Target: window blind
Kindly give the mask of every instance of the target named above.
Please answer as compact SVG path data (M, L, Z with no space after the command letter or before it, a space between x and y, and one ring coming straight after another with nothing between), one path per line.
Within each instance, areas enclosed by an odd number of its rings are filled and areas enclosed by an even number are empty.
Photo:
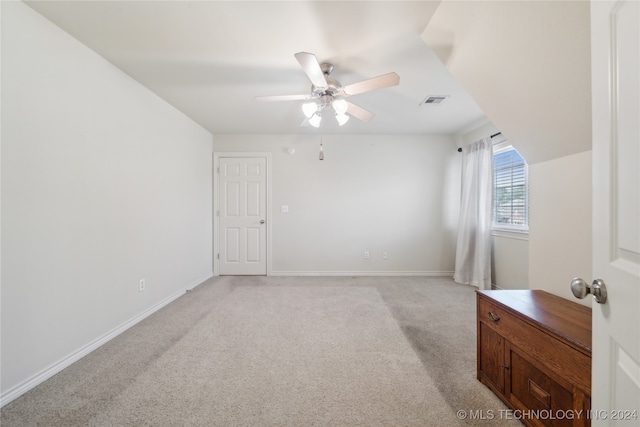
M527 176L527 166L524 160L515 149L511 148L494 154L494 195L493 218L494 226L500 226L502 225L524 227L528 227L528 199Z

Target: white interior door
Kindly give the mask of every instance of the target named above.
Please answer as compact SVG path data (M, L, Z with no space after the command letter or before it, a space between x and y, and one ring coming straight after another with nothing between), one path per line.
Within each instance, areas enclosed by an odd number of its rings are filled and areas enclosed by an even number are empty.
M640 1L592 1L591 6L593 145L593 232L593 277L602 279L607 287L607 301L603 304L593 303L593 345L592 422L593 426L640 425L640 125Z
M219 215L218 239L219 253L219 275L267 275L267 241L266 237L267 203L267 161L265 157L219 157L219 183L218 187Z

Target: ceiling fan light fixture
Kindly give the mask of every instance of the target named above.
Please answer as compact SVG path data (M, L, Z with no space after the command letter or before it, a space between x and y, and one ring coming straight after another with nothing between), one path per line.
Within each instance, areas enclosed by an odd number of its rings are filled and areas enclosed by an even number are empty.
M343 99L337 99L333 101L332 106L334 110L335 110L337 115L344 115L346 112L348 108L348 102Z
M349 118L349 116L345 114L336 114L336 119L340 127L341 126L342 126L348 122Z
M318 128L320 125L321 120L321 116L317 114L314 113L309 119L308 121L311 126Z
M305 116L309 119L315 114L318 108L318 105L314 102L308 102L310 103L306 103L302 104L302 109Z

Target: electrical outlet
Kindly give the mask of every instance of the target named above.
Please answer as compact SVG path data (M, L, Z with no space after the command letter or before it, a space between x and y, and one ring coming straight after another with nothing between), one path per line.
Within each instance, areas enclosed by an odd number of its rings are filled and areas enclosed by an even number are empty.
M382 257L384 260L388 259L388 254L387 252L383 252Z
M139 292L145 291L146 285L145 279L141 279L139 282Z
M364 259L369 259L370 257L370 255L368 251L365 251L364 254Z

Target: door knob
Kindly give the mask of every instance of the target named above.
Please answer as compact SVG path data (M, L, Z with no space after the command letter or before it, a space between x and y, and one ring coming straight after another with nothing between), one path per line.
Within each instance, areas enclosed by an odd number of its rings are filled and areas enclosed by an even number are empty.
M607 292L606 287L604 281L600 279L595 279L590 286L587 282L580 278L577 277L572 280L571 284L571 288L573 295L577 298L581 299L585 298L587 294L592 294L596 302L602 304L606 302L607 298Z
M265 222L265 220L261 220L260 223L260 224L264 224Z

